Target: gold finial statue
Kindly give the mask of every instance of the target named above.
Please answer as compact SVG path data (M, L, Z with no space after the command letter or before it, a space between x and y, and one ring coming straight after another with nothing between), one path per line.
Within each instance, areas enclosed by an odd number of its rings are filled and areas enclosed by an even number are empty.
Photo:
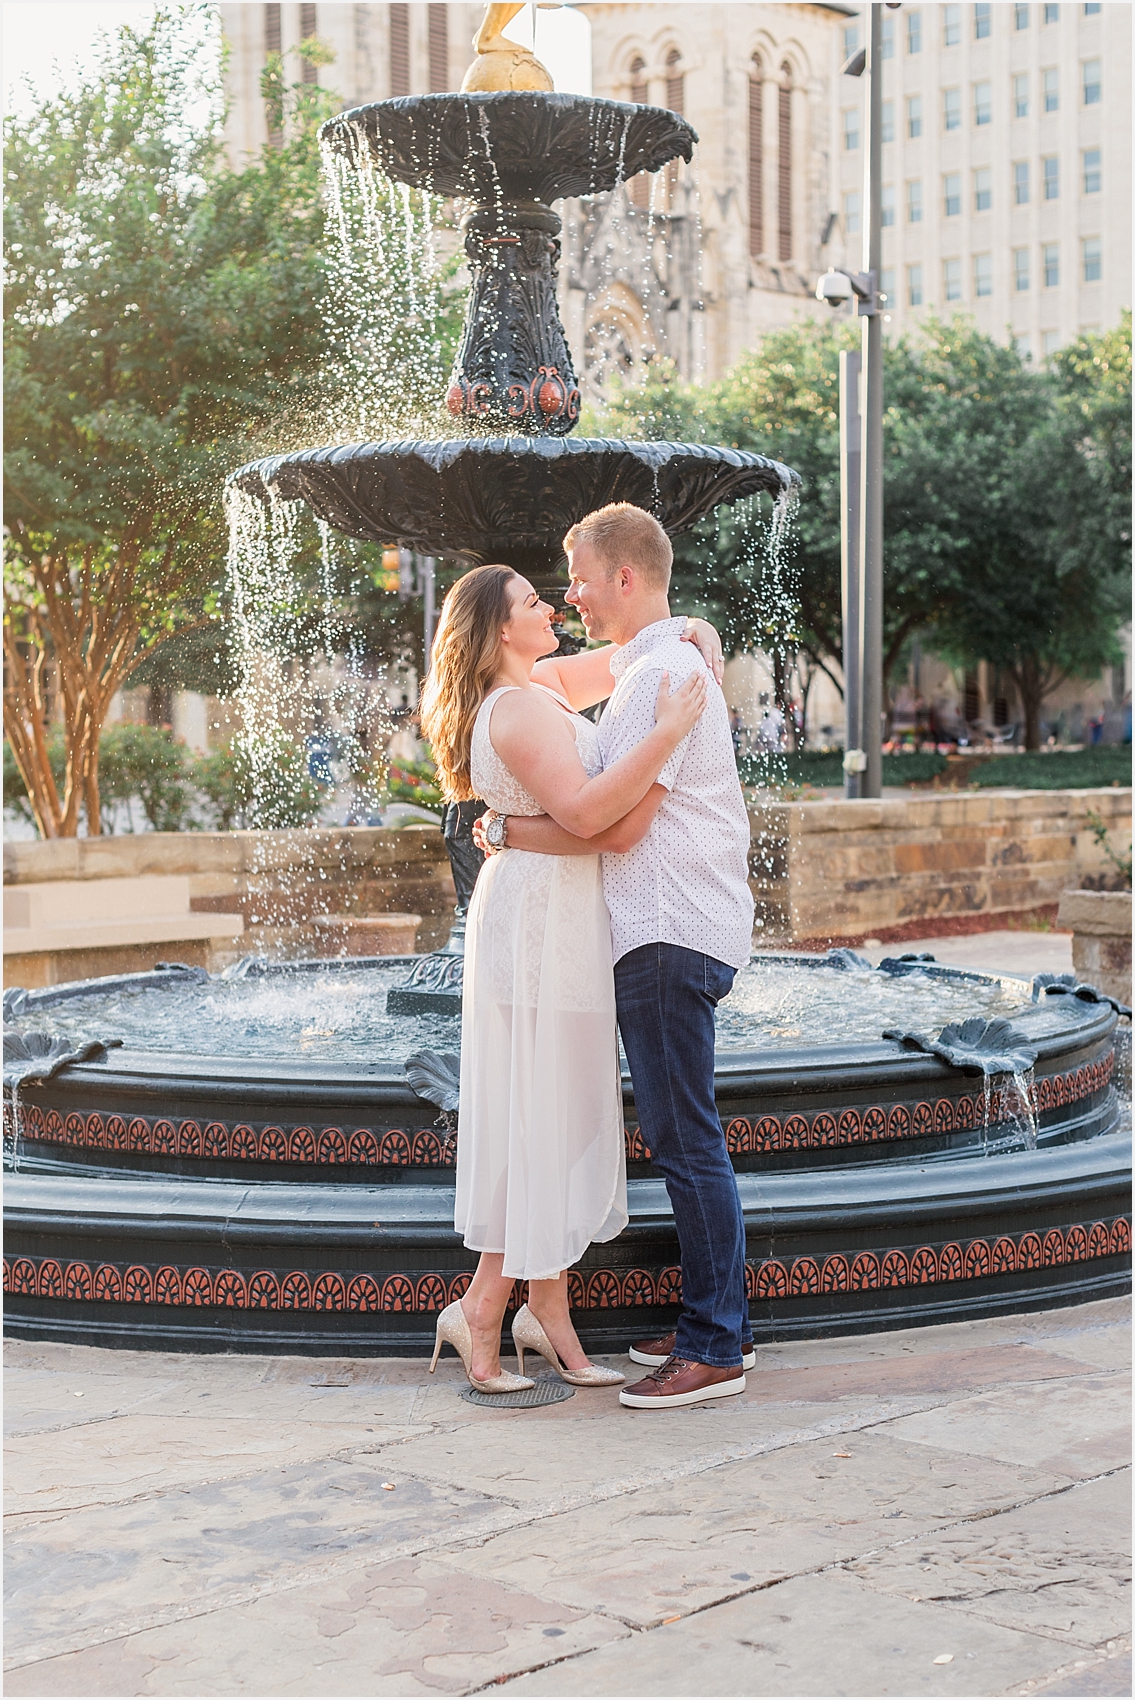
M553 78L532 52L502 34L503 29L522 9L522 3L486 4L484 18L472 44L477 56L462 81L462 92L490 92L514 90L553 90Z

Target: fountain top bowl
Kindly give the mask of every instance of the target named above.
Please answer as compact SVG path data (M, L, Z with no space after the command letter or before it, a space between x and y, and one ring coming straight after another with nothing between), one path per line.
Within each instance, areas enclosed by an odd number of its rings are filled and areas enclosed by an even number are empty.
M481 203L528 201L540 203L609 190L642 171L655 172L675 157L690 161L698 135L682 117L667 109L558 92L510 91L403 97L354 107L325 122L319 134L322 142L357 165L370 159L389 176L412 186Z

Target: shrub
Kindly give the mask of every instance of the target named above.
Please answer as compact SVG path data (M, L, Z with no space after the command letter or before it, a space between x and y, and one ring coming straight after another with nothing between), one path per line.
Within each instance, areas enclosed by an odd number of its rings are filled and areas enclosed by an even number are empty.
M1132 782L1132 754L1130 745L1095 745L1081 749L993 757L971 771L968 782L981 788L1008 787L1027 789L1082 789L1113 785L1130 786Z

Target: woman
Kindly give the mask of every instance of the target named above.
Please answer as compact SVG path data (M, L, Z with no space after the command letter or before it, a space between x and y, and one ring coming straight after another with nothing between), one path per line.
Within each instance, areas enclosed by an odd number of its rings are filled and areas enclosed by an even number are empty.
M439 1316L432 1369L446 1340L458 1350L474 1388L501 1393L533 1384L499 1369L500 1328L515 1279L529 1282L529 1299L512 1324L522 1372L524 1350L535 1350L576 1385L615 1385L623 1375L589 1364L569 1317L566 1272L592 1241L612 1240L627 1223L625 1167L609 921L596 856L510 855L507 851L488 860L475 888L466 929L455 1221L467 1247L482 1254L470 1289ZM448 800L482 796L499 814L548 814L573 833L594 840L634 810L706 705L707 675L699 672L672 695L663 675L653 732L618 762L602 772L595 726L573 710L603 700L613 688L605 650L545 663L546 683L532 670L558 647L549 605L511 567L487 564L455 583L443 604L420 719Z

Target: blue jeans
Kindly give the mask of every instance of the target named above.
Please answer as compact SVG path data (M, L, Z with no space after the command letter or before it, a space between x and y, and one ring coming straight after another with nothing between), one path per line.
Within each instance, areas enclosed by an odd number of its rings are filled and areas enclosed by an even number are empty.
M717 1002L732 989L735 970L704 954L671 944L651 943L625 954L614 967L618 1022L631 1072L642 1136L667 1187L680 1243L683 1309L677 1328L676 1353L686 1359L717 1367L739 1366L742 1346L752 1343L745 1289L745 1232L740 1200L714 1098L714 1014Z

